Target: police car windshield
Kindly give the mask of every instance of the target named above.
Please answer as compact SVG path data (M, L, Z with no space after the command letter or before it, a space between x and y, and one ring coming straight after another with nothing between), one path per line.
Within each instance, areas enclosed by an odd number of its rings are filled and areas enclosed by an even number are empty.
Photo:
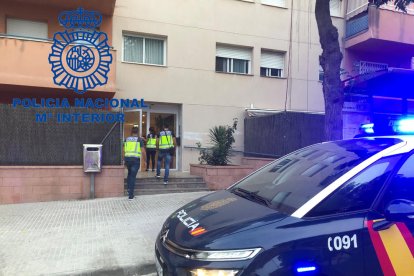
M310 146L290 154L279 159L229 189L236 194L238 190L242 189L264 199L269 202L268 206L276 210L290 215L310 199L331 183L354 167L375 154L391 146L403 141L399 139L389 138L366 138L362 139L357 139L331 142Z

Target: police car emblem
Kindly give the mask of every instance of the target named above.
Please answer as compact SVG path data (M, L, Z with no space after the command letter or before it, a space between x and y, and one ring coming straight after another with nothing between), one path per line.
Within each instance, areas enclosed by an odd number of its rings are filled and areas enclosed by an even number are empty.
M84 94L87 90L107 84L108 78L107 76L112 62L112 56L108 43L108 38L106 34L96 30L100 25L102 21L102 16L99 12L91 11L87 11L79 7L76 11L65 11L60 14L58 18L61 25L67 29L63 32L57 32L54 36L54 42L52 46L52 52L49 56L49 62L52 66L53 78L55 85L64 86L69 89L73 89L77 94Z

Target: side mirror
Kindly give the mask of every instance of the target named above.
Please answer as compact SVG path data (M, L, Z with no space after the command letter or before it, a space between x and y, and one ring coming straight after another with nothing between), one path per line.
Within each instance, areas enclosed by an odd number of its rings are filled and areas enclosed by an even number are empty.
M414 202L409 200L401 199L395 199L397 200L392 200L388 205L385 210L385 218L387 221L394 222L401 222L406 221L410 219L409 217L414 215Z
M378 231L385 230L389 228L396 222L403 222L409 220L410 216L414 216L414 202L409 200L401 199L397 199L391 201L385 209L385 220L378 221L373 224L373 230Z

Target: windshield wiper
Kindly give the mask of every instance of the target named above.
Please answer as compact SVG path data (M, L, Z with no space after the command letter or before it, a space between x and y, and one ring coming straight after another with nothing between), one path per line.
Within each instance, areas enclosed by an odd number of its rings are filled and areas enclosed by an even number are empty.
M258 192L254 192L246 190L242 188L236 188L231 191L238 195L244 198L260 203L268 207L270 207L272 206L271 201L261 196L257 195Z

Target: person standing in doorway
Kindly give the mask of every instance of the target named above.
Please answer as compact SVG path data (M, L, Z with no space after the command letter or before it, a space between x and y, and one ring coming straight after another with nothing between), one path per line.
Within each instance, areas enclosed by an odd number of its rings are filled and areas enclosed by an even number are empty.
M128 199L133 201L134 195L134 191L136 179L137 174L140 167L140 161L142 150L145 150L143 146L144 144L142 138L138 137L139 133L138 127L134 126L131 131L131 136L126 138L124 144L124 148L125 164L128 170L127 182L128 194Z
M157 167L156 177L160 179L161 163L164 158L164 167L165 171L164 178L164 185L168 184L169 174L169 170L171 158L175 150L175 144L176 146L175 137L173 133L173 132L169 130L169 126L168 125L164 125L163 131L160 132L158 136L158 146L159 150L158 154Z
M155 164L156 146L156 134L154 133L154 129L155 128L151 127L149 129L149 134L147 135L146 148L146 171L149 171L150 160L151 158L152 171L156 170L155 169Z

